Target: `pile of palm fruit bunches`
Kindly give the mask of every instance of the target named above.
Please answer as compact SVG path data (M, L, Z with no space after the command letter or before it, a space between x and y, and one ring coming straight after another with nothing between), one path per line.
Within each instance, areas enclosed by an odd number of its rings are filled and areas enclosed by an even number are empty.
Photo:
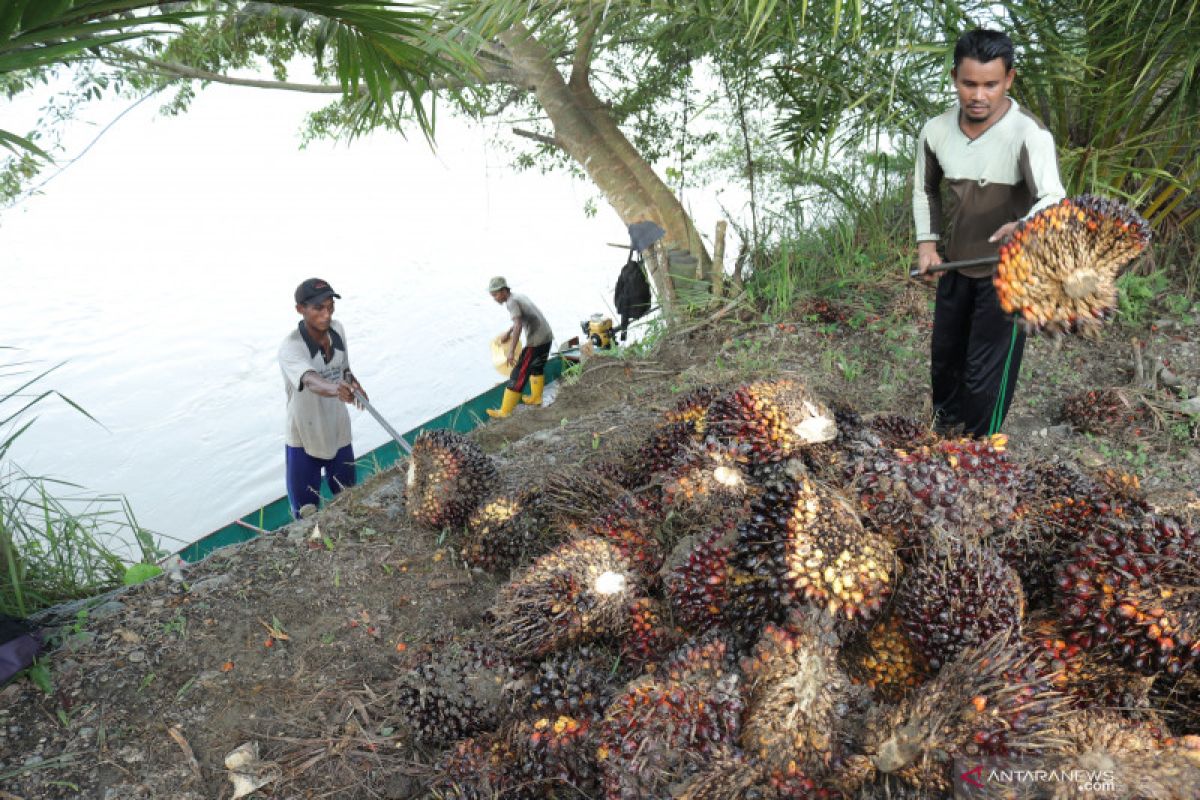
M448 529L466 564L506 578L478 629L408 650L396 679L394 712L434 762L430 796L441 798L935 798L952 796L962 773L983 762L1059 776L1104 769L1115 798L1195 798L1199 790L1200 724L1200 554L1193 520L1150 507L1133 477L1057 461L1017 463L1003 438L941 439L917 420L831 408L796 379L784 378L689 392L638 440L523 491L493 495L497 467L470 439L444 432L424 435L414 446L407 510L417 522ZM1094 788L1064 779L1030 793L979 796L1095 797Z
M994 279L999 301L1005 311L1014 314L1028 332L1095 334L1117 308L1116 279L1121 270L1148 246L1152 233L1148 222L1129 207L1112 199L1083 194L1044 209L1021 223L1000 250L1000 260Z

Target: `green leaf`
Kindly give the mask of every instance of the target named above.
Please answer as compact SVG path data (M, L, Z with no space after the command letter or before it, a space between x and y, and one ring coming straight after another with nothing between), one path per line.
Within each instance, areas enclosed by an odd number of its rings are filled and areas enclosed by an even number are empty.
M130 566L125 571L122 581L124 585L129 586L137 585L162 574L163 570L158 564L139 563Z

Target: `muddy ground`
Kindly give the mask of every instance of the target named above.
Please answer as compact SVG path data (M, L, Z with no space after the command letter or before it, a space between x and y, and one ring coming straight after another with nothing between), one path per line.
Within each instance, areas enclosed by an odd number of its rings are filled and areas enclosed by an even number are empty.
M464 568L455 551L457 533L420 530L405 520L401 474L392 470L345 494L315 517L277 533L218 552L204 562L111 597L85 611L60 613L54 651L47 660L53 687L48 694L26 679L0 689L0 799L25 798L229 798L233 793L223 761L243 743L256 743L267 783L256 797L422 797L433 753L411 747L388 693L407 660L425 644L479 627L499 580ZM739 311L707 324L692 322L648 352L594 358L566 381L551 405L487 425L474 436L497 459L507 484L533 483L550 472L576 470L591 456L618 446L693 386L784 374L800 376L826 398L867 411L926 416L929 294L911 287L871 309L802 304L780 320ZM1176 392L1152 384L1163 362L1193 396L1200 388L1200 308L1139 330L1112 325L1099 342L1031 340L1007 431L1016 459L1069 454L1088 464L1107 464L1139 476L1153 503L1199 509L1200 464L1194 420L1173 410ZM1138 417L1107 435L1084 434L1061 421L1063 399L1083 390L1117 387ZM1138 381L1134 352L1143 364Z

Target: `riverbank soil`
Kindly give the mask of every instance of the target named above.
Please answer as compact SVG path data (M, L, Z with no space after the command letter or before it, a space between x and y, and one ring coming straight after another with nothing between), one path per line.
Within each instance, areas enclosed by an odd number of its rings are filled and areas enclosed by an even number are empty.
M501 579L465 568L457 553L458 533L421 530L405 518L402 474L392 470L343 495L315 517L246 544L220 551L202 563L135 587L83 612L60 618L44 688L25 678L0 690L0 798L179 798L229 798L235 792L224 763L228 754L247 742L257 751L260 798L400 798L423 796L437 752L413 745L391 694L396 680L423 650L479 630ZM507 486L534 485L550 474L577 471L588 458L614 450L642 431L690 387L781 375L798 376L825 399L868 413L885 411L926 418L930 294L920 287L908 287L870 308L805 302L773 321L748 311L729 313L715 323L689 322L645 352L592 359L566 381L553 404L488 424L472 436L496 459ZM1064 456L1138 475L1151 504L1185 513L1199 511L1200 464L1194 419L1174 410L1180 396L1167 384L1177 381L1191 394L1200 388L1200 328L1194 315L1165 319L1137 330L1111 325L1100 341L1031 339L1006 431L1016 459ZM1107 430L1089 434L1062 419L1063 402L1086 391L1111 389L1134 414Z

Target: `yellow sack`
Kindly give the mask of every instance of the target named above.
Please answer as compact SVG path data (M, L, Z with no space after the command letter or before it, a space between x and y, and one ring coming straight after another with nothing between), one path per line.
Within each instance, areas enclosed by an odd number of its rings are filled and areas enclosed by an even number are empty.
M493 365L499 374L506 377L510 375L512 367L507 362L509 345L501 341L503 333L493 339L491 343L491 352ZM518 342L517 355L521 350L521 344Z

